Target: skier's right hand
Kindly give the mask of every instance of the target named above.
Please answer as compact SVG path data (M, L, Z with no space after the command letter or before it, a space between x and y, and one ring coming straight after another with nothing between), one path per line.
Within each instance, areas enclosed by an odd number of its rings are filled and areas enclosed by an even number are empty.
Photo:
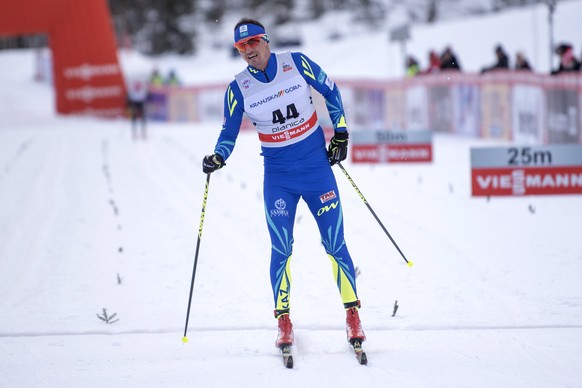
M203 171L205 174L209 174L223 167L225 164L224 158L219 154L216 153L211 155L207 155L203 158L202 167Z

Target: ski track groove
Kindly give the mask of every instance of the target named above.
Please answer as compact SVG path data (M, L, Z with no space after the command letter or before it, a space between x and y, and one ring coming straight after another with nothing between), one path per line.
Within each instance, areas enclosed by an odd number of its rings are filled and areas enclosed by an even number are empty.
M476 326L433 326L417 327L395 328L382 328L371 326L366 329L367 333L378 332L428 332L432 331L437 332L470 331L489 331L534 330L573 330L582 329L582 324L578 325L518 325L512 326L508 325ZM75 332L71 331L57 332L32 332L10 333L0 333L0 338L44 337L65 336L90 336L101 335L108 336L153 334L151 335L176 333L178 336L182 329L178 328L168 329L149 330L143 329L114 331L98 330L81 331ZM191 327L189 331L196 332L232 332L275 331L275 327L262 327L241 326L237 327L211 327L203 328ZM296 332L306 331L313 332L344 331L343 327L336 326L324 327L306 327L296 326Z

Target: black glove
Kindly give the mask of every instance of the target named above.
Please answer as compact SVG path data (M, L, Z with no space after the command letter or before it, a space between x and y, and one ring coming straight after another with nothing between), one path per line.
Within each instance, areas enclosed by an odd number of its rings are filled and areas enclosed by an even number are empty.
M225 165L224 158L219 154L214 154L205 156L202 163L203 171L205 174L209 174L221 168Z
M327 153L328 159L331 166L346 159L348 150L348 138L349 136L347 132L338 132L336 131L330 142Z

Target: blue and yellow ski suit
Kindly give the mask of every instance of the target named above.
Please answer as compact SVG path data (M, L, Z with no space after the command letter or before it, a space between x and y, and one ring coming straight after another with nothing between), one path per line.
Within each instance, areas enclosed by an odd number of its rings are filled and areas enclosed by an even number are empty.
M224 100L224 123L214 151L227 160L233 151L244 114L252 121L258 131L264 162L264 198L265 214L272 245L271 254L270 275L276 312L285 312L289 310L291 280L290 265L292 254L294 220L299 199L303 198L317 223L324 248L332 264L333 274L345 306L350 307L358 304L354 266L344 240L343 217L339 191L328 159L323 129L319 124L311 98L311 87L324 97L335 132L346 131L344 111L339 90L334 83L318 65L303 54L288 53L271 54L265 72L249 66L228 85Z

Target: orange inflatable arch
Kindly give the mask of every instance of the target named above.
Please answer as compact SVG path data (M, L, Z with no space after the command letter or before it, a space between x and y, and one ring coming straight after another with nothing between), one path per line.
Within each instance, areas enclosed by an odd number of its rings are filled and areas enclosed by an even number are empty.
M124 111L126 91L122 73L117 56L117 47L108 6L105 0L1 0L0 5L0 35L14 35L47 33L52 53L54 83L56 95L56 111L62 114L83 114L109 117L122 116Z

